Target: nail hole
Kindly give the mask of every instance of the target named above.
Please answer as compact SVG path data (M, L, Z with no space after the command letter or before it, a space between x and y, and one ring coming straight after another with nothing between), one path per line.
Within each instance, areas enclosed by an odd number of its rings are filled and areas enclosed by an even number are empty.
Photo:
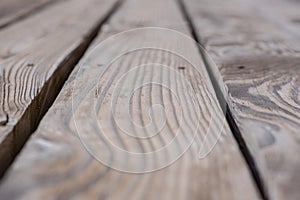
M183 66L179 66L178 69L180 70L184 70L186 68Z
M29 67L33 67L35 65L32 63L28 63L27 66Z
M246 67L244 66L238 66L238 69L244 69Z

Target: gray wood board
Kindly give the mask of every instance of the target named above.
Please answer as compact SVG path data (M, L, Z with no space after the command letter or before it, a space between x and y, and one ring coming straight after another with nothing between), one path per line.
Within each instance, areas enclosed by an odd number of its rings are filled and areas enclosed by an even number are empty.
M44 7L58 0L2 0L0 3L0 28L2 28L16 21L21 20L26 16L27 16L38 10L40 10Z
M77 0L73 0L54 4L48 8L36 14L0 31L0 117L0 174L2 174L18 152L30 134L36 126L43 114L51 104L63 83L67 79L68 75L76 63L76 59L83 53L83 48L87 43L91 34L98 25L106 16L116 1L102 0L89 0L85 1Z

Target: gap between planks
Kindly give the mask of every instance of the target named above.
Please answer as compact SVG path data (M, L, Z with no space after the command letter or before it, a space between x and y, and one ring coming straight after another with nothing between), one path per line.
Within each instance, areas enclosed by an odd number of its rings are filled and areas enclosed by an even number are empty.
M269 199L264 186L259 170L258 170L253 157L248 148L235 121L230 110L230 108L226 99L224 89L219 86L226 84L217 80L223 80L219 78L221 76L219 72L215 67L215 65L210 64L211 62L207 52L205 52L204 45L201 41L201 35L199 36L196 32L195 27L191 18L182 0L175 0L177 1L182 12L188 23L188 27L190 28L191 34L193 38L198 44L199 53L201 56L215 91L217 98L226 118L227 122L236 141L251 172L257 187L262 199L268 200Z
M231 114L243 137L259 171L265 191L270 199L297 199L299 195L299 172L300 160L295 156L299 151L299 131L300 127L299 104L299 49L297 33L299 34L299 26L295 26L294 20L299 18L299 8L300 4L294 1L276 1L270 6L270 1L251 1L247 0L241 1L232 0L224 2L220 1L212 3L206 0L202 0L200 5L198 0L183 0L193 22L195 30L209 54L209 58L213 58L214 62L209 62L210 65L218 64L213 67L218 70L211 69L218 82L220 88L224 94L230 108Z

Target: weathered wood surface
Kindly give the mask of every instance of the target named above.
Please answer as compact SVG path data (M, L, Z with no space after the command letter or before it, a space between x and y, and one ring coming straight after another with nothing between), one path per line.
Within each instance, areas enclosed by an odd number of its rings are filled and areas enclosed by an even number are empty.
M300 3L295 1L258 1L246 0L240 1L232 0L228 1L192 0L183 0L195 27L198 36L211 58L206 56L215 77L220 77L219 86L227 98L232 115L254 158L271 199L300 199L300 159L298 155L300 151L300 92L300 40L299 35ZM217 64L218 70L214 69L213 60Z
M95 29L106 16L116 1L104 0L89 0L85 1L77 0L72 0L59 3L51 6L47 9L14 25L5 28L0 31L0 115L0 173L1 175L22 146L29 135L35 128L37 123L54 100L61 87L76 63L82 53Z
M38 129L32 136L4 178L0 188L0 196L9 199L162 199L260 199L247 166L227 125L195 43L187 37L164 29L158 32L153 29L144 32L140 29L126 33L123 42L118 42L121 35L113 37L106 41L94 52L90 49L91 54L86 61L81 61L82 69L79 64L72 73L55 102L42 121ZM175 29L189 35L189 31L177 3L171 0L126 0L102 29L93 45L121 31L144 26L157 26ZM160 134L147 139L132 138L125 134L120 127L130 123L131 117L138 125L149 124L148 108L160 103L164 108L167 121ZM213 130L208 136L202 152L209 151L221 131L220 139L208 156L201 160L197 156L199 149L196 140L189 148L175 163L152 173L141 173L143 170L151 172L151 166L161 168L160 161L173 159L177 152L182 152L193 137L193 130L198 123L200 128L196 133L197 138L204 138L210 126ZM131 152L141 153L150 152L166 145L174 139L176 145L155 156L150 157L146 155L141 159L134 160L130 157L116 152L102 136L108 137L116 146ZM123 75L127 76L117 91L119 95L112 110L110 105L114 90ZM143 132L136 127L129 127L132 135L150 136L151 126ZM89 150L99 156L110 159L110 163L101 164L83 147L84 142ZM151 83L136 90L133 89L146 83L164 81L175 93ZM131 115L122 117L122 107L130 109ZM117 170L132 172L136 170L142 174L125 173ZM159 123L156 119L159 115L152 115L154 124ZM179 127L179 137L173 137ZM183 60L181 56L176 56L175 52L184 57L190 62ZM114 119L111 111L118 111ZM171 71L166 70L160 65L166 65ZM97 125L97 119L102 128L100 131ZM130 73L136 66L139 66L138 70ZM112 60L120 55L120 57L109 65ZM114 122L121 119L119 126ZM199 116L195 112L200 107ZM195 65L196 71L189 62ZM183 115L180 119L180 108ZM194 98L196 104L191 103Z
M56 1L57 0L1 0L0 5L0 28L2 28L16 21L21 19L35 11L40 10L45 6Z

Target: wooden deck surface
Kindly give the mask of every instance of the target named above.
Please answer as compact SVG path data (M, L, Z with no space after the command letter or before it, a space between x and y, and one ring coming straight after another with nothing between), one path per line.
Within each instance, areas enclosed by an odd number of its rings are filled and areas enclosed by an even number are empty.
M185 199L254 199L295 200L300 198L300 77L300 2L293 0L150 0L41 0L37 1L5 0L0 3L0 199Z
M265 188L272 199L299 199L300 167L300 159L296 158L296 152L300 152L299 140L300 126L299 98L300 64L300 28L295 25L294 20L299 14L299 2L281 1L239 1L235 0L214 2L206 1L204 6L196 0L185 0L187 9L191 13L191 17L198 36L211 58L218 67L217 73L222 77L218 87L223 88L223 94L228 102L233 119L246 143L262 177ZM258 4L262 4L263 8L258 8ZM240 9L232 9L234 5ZM272 4L274 6L266 6Z

